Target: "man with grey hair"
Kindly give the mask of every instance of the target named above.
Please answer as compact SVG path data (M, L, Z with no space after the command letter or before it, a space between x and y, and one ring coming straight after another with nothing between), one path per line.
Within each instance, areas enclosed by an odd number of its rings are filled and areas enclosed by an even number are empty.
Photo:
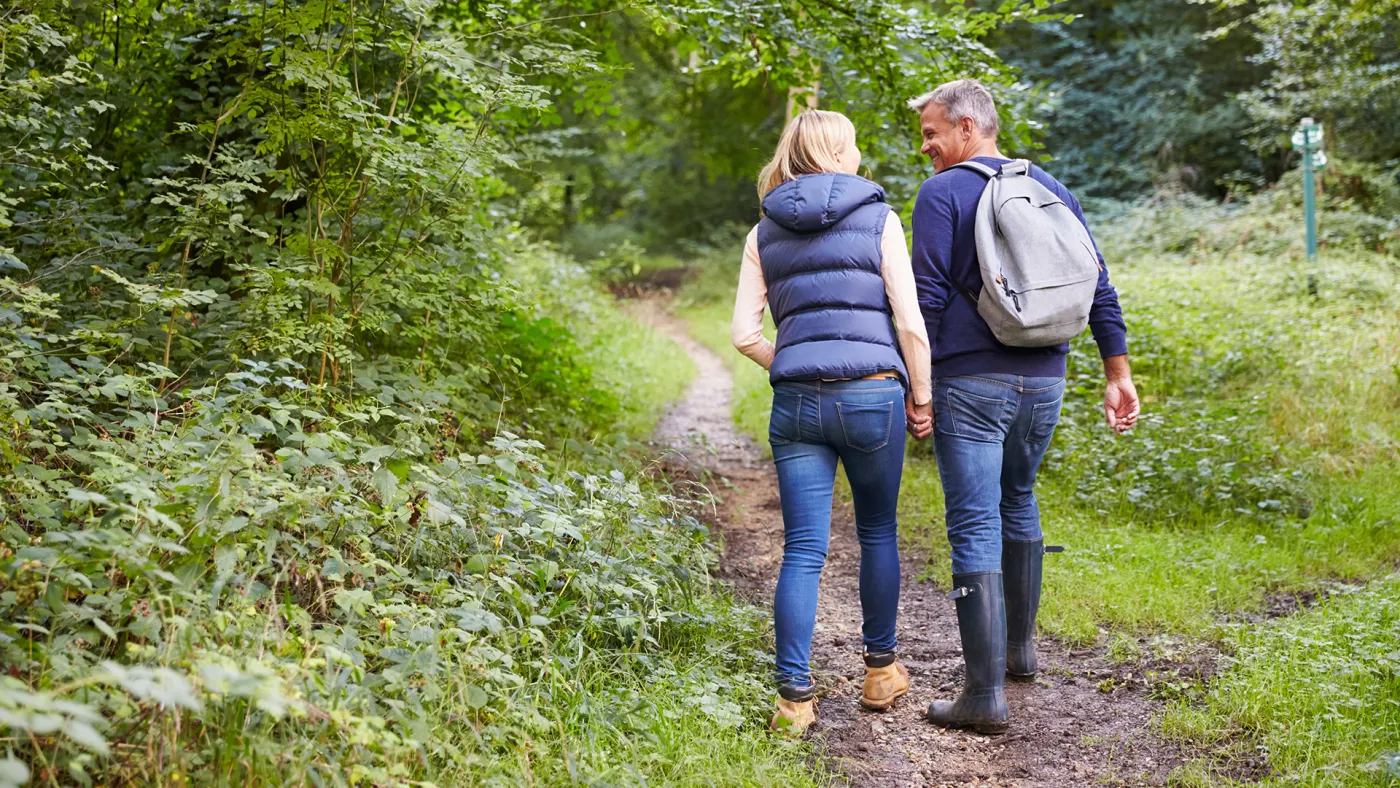
M958 619L966 670L965 688L956 701L936 701L928 708L928 719L946 727L968 727L989 734L1005 731L1010 720L1004 693L1004 678L1033 679L1037 669L1034 634L1045 548L1033 485L1058 419L1065 382L1067 344L1044 347L1012 347L999 343L975 304L983 284L975 237L978 202L988 181L980 171L956 166L972 160L996 171L1010 161L997 148L999 123L993 96L976 80L957 80L908 102L921 118L922 152L929 157L936 172L920 188L913 213L913 269L932 354L934 388L931 406L909 406L909 430L919 439L932 435L943 488ZM1088 321L1108 378L1103 407L1109 427L1121 434L1135 424L1140 409L1127 358L1126 330L1117 297L1100 254L1099 279ZM1028 173L1085 221L1079 203L1067 188L1036 166Z

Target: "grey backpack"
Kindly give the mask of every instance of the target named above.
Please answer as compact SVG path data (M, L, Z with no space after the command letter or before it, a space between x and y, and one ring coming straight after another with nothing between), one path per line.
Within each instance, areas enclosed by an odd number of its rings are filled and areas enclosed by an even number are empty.
M1025 159L1005 163L999 171L971 160L954 166L974 170L989 179L977 206L975 238L983 286L979 295L964 291L1000 343L1018 347L1041 347L1061 344L1080 334L1086 327L1101 269L1090 235L1081 221L1059 197L1029 175L1030 165Z

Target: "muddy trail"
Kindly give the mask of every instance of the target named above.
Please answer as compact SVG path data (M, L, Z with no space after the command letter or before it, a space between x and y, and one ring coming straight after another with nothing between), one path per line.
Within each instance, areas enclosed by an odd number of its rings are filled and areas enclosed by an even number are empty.
M809 734L831 766L854 786L885 788L913 786L1003 786L1160 785L1183 758L1178 747L1160 738L1151 720L1157 704L1148 698L1139 668L1112 665L1099 650L1071 651L1042 636L1040 640L1041 674L1035 683L1007 683L1007 693L1012 712L1011 730L997 738L938 728L922 717L931 700L954 697L962 682L961 651L953 603L932 582L917 582L923 558L904 549L899 622L900 655L911 672L912 690L887 713L866 712L858 704L863 677L858 590L859 554L850 504L835 504L828 560L822 579L812 656L819 683L818 723ZM655 438L713 474L710 486L723 501L705 516L722 535L721 575L753 604L768 609L781 561L783 528L775 473L760 447L738 432L730 417L732 377L724 360L688 336L683 322L667 313L659 299L633 301L631 311L685 348L697 367L696 380L685 399L670 410L658 427Z

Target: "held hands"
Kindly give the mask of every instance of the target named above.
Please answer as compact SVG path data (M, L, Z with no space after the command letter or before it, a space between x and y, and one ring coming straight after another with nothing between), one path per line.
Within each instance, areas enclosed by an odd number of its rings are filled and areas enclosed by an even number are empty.
M906 428L909 434L917 440L924 440L931 435L933 428L933 411L931 402L921 405L914 405L912 395L906 397Z

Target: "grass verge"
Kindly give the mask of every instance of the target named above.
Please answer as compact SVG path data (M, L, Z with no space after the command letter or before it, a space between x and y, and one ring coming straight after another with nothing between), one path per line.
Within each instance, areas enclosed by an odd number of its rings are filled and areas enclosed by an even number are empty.
M1203 703L1171 702L1163 724L1167 734L1218 746L1222 756L1186 765L1173 778L1181 787L1247 783L1268 786L1382 787L1400 784L1400 614L1400 577L1392 577L1359 591L1332 596L1306 612L1258 626L1233 626L1227 638L1230 656L1222 658L1222 670L1206 692ZM1236 764L1265 761L1270 768L1240 770Z

